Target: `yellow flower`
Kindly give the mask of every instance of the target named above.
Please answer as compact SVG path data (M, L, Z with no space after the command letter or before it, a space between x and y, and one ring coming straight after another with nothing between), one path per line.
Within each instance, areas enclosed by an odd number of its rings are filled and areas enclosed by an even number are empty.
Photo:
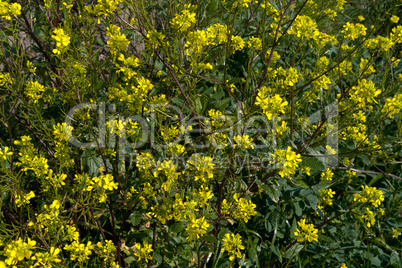
M152 248L152 244L150 244L146 241L144 241L142 246L140 243L136 243L135 245L135 249L134 256L138 258L138 262L139 261L142 259L144 259L147 264L149 260L152 260L152 254L151 254L153 250Z
M53 49L53 53L58 54L60 54L66 50L70 42L70 37L66 34L65 34L63 29L61 28L57 29L56 29L52 32L55 34L51 36L52 38L56 43L56 47L57 48Z
M345 263L341 263L343 264L339 267L342 268L347 268L346 264Z
M320 201L327 205L332 205L332 199L335 192L330 189L321 189L319 190L320 196Z
M305 219L301 219L298 223L299 228L296 228L295 236L297 236L297 241L300 242L304 242L306 241L310 242L314 241L318 241L318 229L315 229L313 224L306 224L305 222L306 220Z
M254 36L250 38L247 43L247 46L254 50L261 50L262 48L262 40L260 38L256 37L254 37Z
M238 234L235 235L233 234L226 233L223 239L223 243L222 247L221 252L227 251L230 256L229 258L232 262L236 257L241 259L242 255L240 251L245 249L245 248L242 244L242 237Z
M92 253L93 246L91 242L89 240L86 245L77 241L73 241L71 245L65 245L64 248L65 250L70 251L70 259L73 261L83 262L89 259L89 257Z
M242 198L238 198L238 193L235 193L233 197L233 217L237 219L243 220L247 223L249 219L257 214L256 210L255 212L256 205L249 200Z
M33 267L37 267L38 266L44 268L50 268L55 266L56 264L54 263L58 263L62 261L57 257L60 252L60 249L58 248L51 247L49 251L47 252L41 253L43 252L38 252L30 259L35 260L35 265L34 263Z
M10 148L6 146L4 149L4 150L3 152L1 148L0 151L0 158L2 157L5 161L7 158L7 156L10 156L14 153L10 151L8 151L9 149Z
M231 46L235 52L237 50L242 50L244 48L245 44L244 40L239 36L232 35L231 38Z
M12 16L17 16L21 14L21 5L17 3L9 4L6 2L4 2L0 1L0 16L1 18L5 18L7 20L11 20L12 18Z
M354 40L356 39L361 35L366 35L366 31L367 29L363 24L357 23L355 24L348 22L343 26L343 30L341 31L345 36L345 38L351 38L349 39Z
M375 215L371 210L370 212L369 208L366 208L366 210L362 216L363 219L367 221L367 225L368 227L372 226L375 222Z
M281 149L275 149L275 153L273 155L274 163L276 163L277 167L280 171L278 172L281 177L286 177L295 174L298 163L302 161L301 158L300 154L296 154L298 153L292 151L292 149L289 145L286 151Z
M204 183L213 178L213 172L215 164L213 164L213 160L211 157L207 156L201 156L197 154L193 154L191 158L188 162L189 165L193 167L197 170L195 178L195 181L200 180Z
M15 200L17 207L20 207L25 204L29 204L30 203L30 199L31 199L36 196L35 195L33 191L30 191L28 194L24 195L19 195L16 191L15 194Z
M383 192L380 190L378 190L374 187L370 187L366 185L361 187L363 187L362 195L358 193L354 195L354 201L356 201L364 203L371 203L376 207L378 207L384 199Z
M232 147L235 148L237 147L245 149L250 148L254 149L254 146L252 145L253 141L254 140L247 135L239 135L234 137L234 141L237 143Z
M4 249L4 254L6 258L5 263L8 265L15 265L16 263L21 261L25 259L30 259L31 256L33 252L32 250L35 249L36 241L32 240L29 237L27 242L23 242L21 238L17 239L19 240L12 241L7 244Z
M332 180L334 174L328 167L327 170L321 174L321 179L324 181Z
M198 219L193 215L195 214L191 214L189 218L190 218L190 222L187 226L186 231L188 235L187 240L197 240L206 234L207 232L208 227L210 226L207 222L204 217Z
M163 44L163 41L165 37L163 34L158 32L157 30L153 29L149 31L148 32L146 36L148 38L147 43L150 48L157 48L161 45L159 44Z
M303 167L302 170L304 172L309 176L312 174L310 174L311 168L309 167Z
M398 23L399 19L399 17L395 15L394 15L390 18L391 22L396 23Z
M127 40L126 36L120 32L120 28L116 25L111 24L107 29L107 34L109 37L109 41L108 39L107 43L109 46L110 52L115 56L117 55L118 51L125 51L130 42L131 41Z
M259 92L257 96L255 104L259 106L263 109L263 113L267 116L268 120L270 120L274 118L279 118L279 115L285 113L285 109L288 104L288 102L282 99L282 97L278 94L276 94L270 97L268 95L271 89L264 86L259 90Z
M26 85L25 94L31 99L36 103L43 97L43 92L45 91L45 87L38 82L36 81L29 81Z
M176 14L175 16L170 23L171 23L172 27L179 31L180 32L185 32L191 25L192 24L196 22L196 13L190 11L189 9L191 9L191 4L185 5L186 9L181 11L180 14Z
M401 230L400 230L397 228L392 228L392 236L393 238L397 238L402 234Z
M385 100L385 104L381 112L384 114L386 114L391 118L393 118L393 116L398 114L401 112L402 108L402 94L397 94L399 95L395 95L392 99L387 99Z

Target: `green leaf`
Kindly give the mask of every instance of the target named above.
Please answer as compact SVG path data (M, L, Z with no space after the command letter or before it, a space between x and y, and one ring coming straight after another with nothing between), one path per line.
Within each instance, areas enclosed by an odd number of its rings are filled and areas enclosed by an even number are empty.
M301 167L308 167L312 170L325 170L325 166L324 165L318 158L314 157L302 157Z
M270 248L273 253L277 256L278 256L280 262L282 263L282 256L281 252L280 252L278 247L275 245L271 245L271 247Z
M140 222L141 217L141 213L137 212L139 211L134 211L129 217L130 221L133 226L137 226Z
M202 237L202 240L214 243L215 244L219 243L218 242L217 238L215 236L211 235L206 235Z
M178 233L182 231L185 227L184 223L180 222L178 222L174 223L170 228L170 231L174 233Z
M280 191L272 185L262 184L261 186L265 193L276 203L279 201Z
M295 212L297 216L301 216L302 214L302 210L300 206L300 204L301 203L297 202L294 204L295 208Z
M130 256L124 259L125 263L130 264L135 261L137 260L132 256Z
M305 246L297 243L290 248L290 249L285 252L284 257L288 259L297 255L304 247Z
M250 247L248 251L250 258L254 263L256 263L258 259L257 254L257 253L254 247Z

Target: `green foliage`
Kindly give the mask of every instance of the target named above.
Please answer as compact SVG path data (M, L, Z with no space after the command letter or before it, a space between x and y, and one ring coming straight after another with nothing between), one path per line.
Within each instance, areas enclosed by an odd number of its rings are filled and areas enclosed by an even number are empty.
M291 0L287 1L250 0L156 1L141 0L57 1L38 1L0 2L0 125L0 267L360 267L401 267L402 163L402 67L401 63L402 25L400 1Z

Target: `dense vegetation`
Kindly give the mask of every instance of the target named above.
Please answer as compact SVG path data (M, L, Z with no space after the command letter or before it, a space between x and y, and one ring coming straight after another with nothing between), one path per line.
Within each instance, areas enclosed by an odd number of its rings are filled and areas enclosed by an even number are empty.
M0 189L1 193L0 248L0 267L334 267L401 267L402 195L402 66L400 62L402 46L402 5L400 1L292 0L169 0L29 1L0 2Z

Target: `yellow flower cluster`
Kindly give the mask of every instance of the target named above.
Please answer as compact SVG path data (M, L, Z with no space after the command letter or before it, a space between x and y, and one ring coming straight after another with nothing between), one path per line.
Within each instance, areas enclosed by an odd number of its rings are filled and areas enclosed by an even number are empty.
M61 53L66 51L67 48L70 43L70 36L67 34L65 34L63 29L62 28L58 28L53 31L54 35L51 36L53 40L54 40L56 44L56 48L54 50L53 48L53 53L57 54L61 54Z
M223 243L221 251L222 253L226 251L227 251L230 256L228 260L233 261L237 256L237 258L241 258L242 256L241 251L245 249L245 248L242 244L242 237L238 234L235 235L233 234L226 233L223 239L222 238Z
M301 15L297 16L294 22L290 28L288 33L292 35L296 35L298 37L303 37L307 39L315 39L319 36L319 31L317 27L317 23L307 15Z
M197 207L200 207L204 204L199 204L194 200L189 200L187 196L188 201L183 201L183 200L180 196L180 194L176 193L175 200L172 207L173 211L173 216L176 221L180 221L182 219L182 215L184 219L190 219L198 209Z
M120 28L116 25L111 24L107 29L107 34L109 37L109 41L108 39L107 43L109 46L110 51L113 56L117 55L119 51L125 51L130 42L131 41L127 40L126 36L120 32Z
M398 26L392 29L390 37L392 41L393 42L398 43L402 43L402 25L398 25Z
M45 87L38 82L36 81L28 81L26 85L25 94L31 99L36 103L43 97L43 92L45 91Z
M105 16L106 17L112 14L117 8L120 2L123 2L120 0L99 0L93 7L89 6L85 6L85 11L97 17ZM98 20L98 24L100 24L99 18Z
M270 2L266 1L263 2L266 2L261 4L261 8L265 9L265 14L266 12L267 16L271 16L275 21L279 21L280 17L280 13L279 12Z
M114 87L109 88L109 100L113 101L117 99L128 104L129 110L130 112L134 111L138 111L143 106L141 105L144 101L148 93L154 86L149 80L143 77L135 77L136 83L137 81L137 86L133 85L126 87L122 87L121 85L117 85Z
M358 107L366 107L367 103L368 104L372 102L378 103L375 99L381 92L381 89L376 89L374 84L371 80L367 81L366 79L363 79L358 81L358 85L351 88L350 99L351 100L353 104L358 105ZM372 106L367 106L369 108Z
M332 205L333 199L333 195L336 193L331 189L320 189L319 192L320 194L319 201L325 204L326 205Z
M324 75L321 76L316 80L312 82L313 88L316 90L325 89L323 90L328 90L330 85L331 85L332 81L331 80L328 76Z
M209 44L214 45L218 45L223 43L227 41L227 37L228 33L227 27L228 26L217 23L210 26L207 30L207 34L209 38Z
M164 43L163 41L165 37L166 36L161 33L160 33L155 29L149 30L146 36L147 38L147 45L151 48L157 49L160 45Z
M56 124L58 125L54 126L53 135L55 144L54 149L55 147L54 154L57 158L61 167L65 167L67 168L73 166L74 162L69 152L69 149L67 141L68 141L71 136L72 138L72 133L73 127L71 126L67 126L66 123L58 123ZM57 183L53 183L52 182L53 186L57 186L59 184ZM51 174L49 169L49 175L51 178L52 172ZM60 176L60 174L57 175Z
M400 230L397 228L392 228L392 235L393 233L392 237L394 238L398 238L402 233L401 230Z
M79 232L78 232L76 227L69 225L67 225L63 230L64 237L63 238L64 241L70 241L70 242L75 240L76 241L80 240L79 239Z
M99 195L99 202L101 203L106 202L107 194L109 194L113 190L118 188L118 183L113 181L113 176L110 174L105 174L107 175L102 175L98 177L94 177L89 181L89 185L85 188L85 191L95 191L96 194Z
M250 37L247 43L247 46L252 49L257 51L262 49L262 40L260 38L252 36L253 37Z
M34 197L35 197L35 193L32 191L31 191L27 194L20 194L17 192L15 192L15 200L17 207L21 207L22 205L29 204L31 199Z
M213 173L214 167L213 160L211 157L207 156L201 156L197 154L193 154L191 159L188 162L188 164L196 169L197 171L195 178L195 181L200 180L204 183L208 181L213 178Z
M111 240L105 240L105 243L103 244L100 242L99 241L96 245L99 250L100 254L104 260L105 262L110 261L114 261L115 257L112 255L116 252L116 248L114 244Z
M288 146L287 150L279 149L275 149L275 153L273 154L273 158L274 162L277 166L277 167L280 171L278 172L281 177L287 177L295 173L298 166L298 163L302 161L301 158L300 154L296 154L298 153L292 151L292 147Z
M370 49L379 49L385 52L390 51L388 50L392 49L395 44L395 42L390 38L385 37L381 36L377 36L377 37L369 39L366 41L365 46Z
M8 265L14 265L18 263L16 262L23 261L25 258L29 260L33 252L32 250L35 249L36 241L32 240L29 237L27 242L23 242L21 238L17 239L19 240L12 241L8 243L5 246L4 250L4 254L6 258L5 263Z
M60 226L61 222L59 217L61 204L59 200L54 200L50 206L46 205L44 205L44 212L40 214L35 214L36 218L37 226L38 226L40 230L44 230L47 233L54 228L60 228Z
M325 172L321 173L321 180L324 181L328 181L332 180L334 174L328 167Z
M5 86L13 84L13 80L10 75L10 73L0 72L0 86Z
M297 241L299 242L303 242L307 241L310 242L314 241L318 241L318 230L314 228L314 225L312 224L306 224L305 222L306 220L305 219L301 219L298 223L299 228L296 228L295 236L297 236Z
M139 259L138 260L139 262L142 258L143 259L148 263L149 260L152 260L152 256L151 254L153 250L152 248L152 244L150 244L146 241L144 241L142 246L140 243L136 243L134 247L135 247L135 249L134 256Z
M284 121L283 120L281 124L276 126L275 131L276 135L281 136L282 136L289 131L289 127L287 127L287 123ZM274 130L271 131L274 132Z
M122 65L118 64L120 63L115 63L116 67L120 68L117 70L117 74L118 73L122 72L124 75L123 79L126 81L130 80L133 77L137 75L137 73L131 69L134 67L138 67L139 65L139 59L136 57L132 55L127 58L122 54L119 54L118 59L118 61L122 62Z
M354 40L358 38L359 36L363 36L367 34L366 33L367 28L362 24L358 23L355 24L348 22L343 26L343 30L340 32L344 34L345 38L350 38L348 39Z
M7 20L11 20L13 16L17 16L21 14L21 6L19 3L15 3L9 4L8 1L4 1L4 2L0 0L0 17L5 19Z
M142 152L136 156L136 162L137 168L139 168L141 170L149 170L155 166L155 162L153 156L148 152Z
M400 113L402 109L402 94L397 94L391 99L387 99L385 100L385 104L382 110L382 113L386 114L391 118L393 118L394 115L400 114Z
M282 99L282 97L278 94L272 95L274 96L269 96L270 94L271 89L267 87L263 86L259 91L256 99L256 103L255 104L259 106L263 109L263 113L267 116L268 120L270 120L274 118L279 118L279 115L285 113L285 108L288 104L288 102Z
M201 30L198 30L190 32L187 35L187 41L184 45L189 48L191 51L197 55L200 55L205 47L210 44L209 43L209 37L207 31ZM189 57L191 54L187 48L186 53Z
M236 143L233 147L234 148L239 147L237 148L244 149L250 148L254 149L253 143L253 139L251 138L247 135L238 135L233 138Z
M196 13L190 11L192 10L191 4L189 4L184 6L185 9L180 12L180 14L176 14L172 21L170 22L173 28L180 32L185 32L191 25L192 24L196 22L195 15L196 17ZM192 8L196 8L196 5L195 7Z
M325 14L330 18L333 20L335 20L336 15L337 17L337 12L331 9L328 9L324 11L324 15Z
M374 225L375 221L375 216L374 212L373 212L368 208L366 206L366 209L362 216L363 220L366 220L367 222L367 227L372 227L370 226Z
M239 36L232 35L231 38L231 48L233 49L233 53L234 52L238 50L242 50L243 49L245 45L245 41Z
M71 244L63 246L65 250L70 252L70 260L74 261L83 262L89 259L89 257L92 253L93 246L91 242L89 241L88 240L87 244L82 243L79 243L79 241L73 241Z
M195 214L190 214L189 220L190 220L186 228L186 231L188 235L187 240L197 240L206 234L209 226L210 226L206 220L205 221L205 217L199 218L198 219L193 215Z
M222 214L225 215L231 215L236 219L240 220L244 220L247 223L249 219L257 214L256 210L255 212L256 205L249 200L248 200L244 198L239 198L238 193L235 193L233 197L233 201L230 205L226 199L223 200L222 205Z
M390 19L390 21L394 23L398 23L399 19L399 17L395 15L393 15Z
M58 258L59 252L60 254L60 249L52 246L47 252L38 252L30 259L35 260L35 265L34 263L33 267L49 268L53 267L57 265L56 263L60 263L61 261L62 260Z
M47 159L43 157L38 157L36 154L36 150L31 142L31 138L28 136L22 136L20 140L15 140L14 143L16 145L23 145L19 153L19 159L18 157L19 162L16 163L16 166L23 166L22 171L26 172L26 171L30 170L34 171L35 175L39 178L46 175L48 172L49 166L47 163Z
M198 191L196 190L194 190L193 195L194 202L201 208L208 205L209 200L214 196L212 192L208 187L204 187L202 184L201 187Z
M384 199L383 193L381 190L377 190L376 187L370 187L366 185L367 186L363 186L362 185L363 189L361 194L357 193L354 196L354 201L356 201L364 203L371 203L376 207L378 207Z
M286 70L281 67L279 67L278 70L278 74L283 76L286 78L283 80L283 84L288 87L291 87L298 83L298 81L302 79L303 78L301 74L298 73L297 69L291 67L288 69L286 69Z
M157 178L159 178L162 173L166 178L167 179L162 182L161 186L166 192L170 190L171 185L176 181L180 173L176 172L177 168L177 166L171 161L173 160L165 160L162 162L158 161L156 171L152 174Z

